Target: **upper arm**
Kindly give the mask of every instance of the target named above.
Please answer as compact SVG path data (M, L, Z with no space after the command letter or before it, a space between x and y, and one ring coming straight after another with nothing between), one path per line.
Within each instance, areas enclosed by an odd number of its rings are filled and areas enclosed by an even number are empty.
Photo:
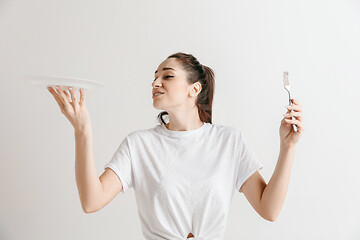
M103 196L101 204L98 210L102 209L104 207L119 193L120 193L123 188L122 182L115 172L110 168L106 168L102 175L99 178L103 186Z
M256 212L265 219L267 219L262 210L261 203L261 197L264 189L267 185L265 181L259 172L260 171L256 171L246 180L239 190L241 189L247 199Z

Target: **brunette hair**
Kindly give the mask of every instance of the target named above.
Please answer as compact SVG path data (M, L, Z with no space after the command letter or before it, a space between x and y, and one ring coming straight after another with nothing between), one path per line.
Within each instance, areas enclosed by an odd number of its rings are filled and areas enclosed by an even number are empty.
M214 93L215 83L214 79L215 75L213 70L211 68L201 64L199 62L192 54L188 54L180 52L171 55L166 59L172 58L176 58L186 72L187 80L188 83L191 84L199 81L202 87L200 92L195 103L198 108L199 117L201 121L205 122L212 123L212 105ZM157 117L160 123L166 124L163 118L164 115L169 115L167 111L161 111Z

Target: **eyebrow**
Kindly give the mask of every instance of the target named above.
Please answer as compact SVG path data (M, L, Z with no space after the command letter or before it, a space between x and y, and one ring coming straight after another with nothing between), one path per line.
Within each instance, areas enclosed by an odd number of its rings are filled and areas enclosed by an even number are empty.
M176 71L172 68L163 68L163 70L171 70ZM155 74L158 72L156 69Z

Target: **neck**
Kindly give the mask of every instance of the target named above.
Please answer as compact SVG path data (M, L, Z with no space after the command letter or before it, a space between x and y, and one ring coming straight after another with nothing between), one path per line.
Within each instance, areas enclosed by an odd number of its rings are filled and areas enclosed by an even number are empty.
M204 122L202 122L199 118L198 120L200 121L192 122L187 122L182 124L174 123L170 121L166 124L165 125L168 130L177 131L187 131L197 129L203 126Z

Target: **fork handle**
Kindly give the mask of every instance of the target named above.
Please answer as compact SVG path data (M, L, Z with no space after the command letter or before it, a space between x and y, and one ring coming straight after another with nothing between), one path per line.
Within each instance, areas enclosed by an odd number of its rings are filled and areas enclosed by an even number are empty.
M293 129L296 133L297 129L297 126L294 124L292 124ZM294 104L292 102L290 98L289 100L289 104L292 105ZM292 117L292 120L296 120L296 118L294 117ZM291 112L294 112L292 109Z

